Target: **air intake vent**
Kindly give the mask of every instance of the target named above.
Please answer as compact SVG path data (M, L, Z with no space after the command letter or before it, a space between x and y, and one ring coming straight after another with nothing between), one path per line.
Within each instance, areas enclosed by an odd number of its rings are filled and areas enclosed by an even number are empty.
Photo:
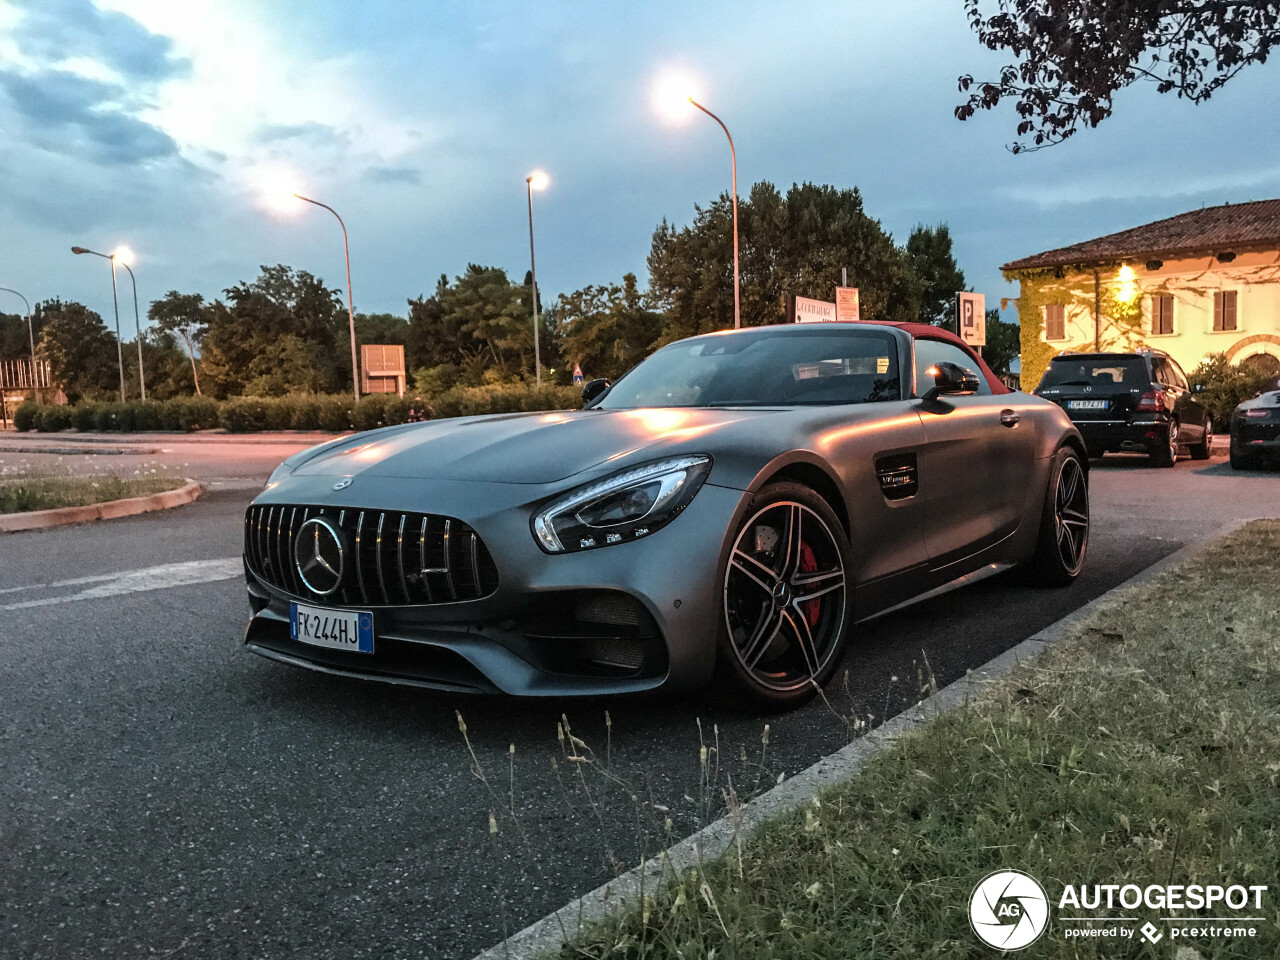
M325 506L266 505L250 507L246 514L244 552L250 570L262 581L302 600L323 605L360 606L426 605L474 600L488 596L497 589L498 575L493 559L478 533L460 520L434 515ZM323 596L311 591L299 576L294 561L294 541L302 524L313 517L323 517L343 533L341 578L335 591Z
M889 500L901 500L915 496L918 491L918 482L917 459L915 453L903 453L882 457L876 461L876 473L884 496Z

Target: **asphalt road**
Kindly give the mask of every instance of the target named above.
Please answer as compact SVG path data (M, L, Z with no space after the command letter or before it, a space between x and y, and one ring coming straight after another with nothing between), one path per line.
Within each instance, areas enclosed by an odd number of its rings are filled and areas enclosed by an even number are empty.
M676 838L694 830L709 812L700 799L731 781L741 793L803 768L849 740L849 716L881 718L915 699L924 661L943 685L1229 518L1280 513L1280 473L1234 475L1221 459L1158 471L1119 457L1094 465L1094 527L1087 573L1070 589L1044 592L998 578L863 626L827 699L771 721L769 753L760 765L762 720L713 708L697 696L582 702L454 698L314 675L264 661L240 649L246 601L234 559L244 504L287 447L224 445L218 450L166 444L168 461L221 484L194 505L123 521L0 537L0 612L4 617L0 712L0 957L30 960L95 957L264 958L466 958L593 887L660 844L637 827L671 817ZM612 779L563 759L555 725L562 712L608 766ZM699 719L705 742L721 744L716 788L701 787ZM454 717L459 708L489 785L478 779ZM489 813L497 812L502 833L489 834ZM504 810L513 795L518 827Z

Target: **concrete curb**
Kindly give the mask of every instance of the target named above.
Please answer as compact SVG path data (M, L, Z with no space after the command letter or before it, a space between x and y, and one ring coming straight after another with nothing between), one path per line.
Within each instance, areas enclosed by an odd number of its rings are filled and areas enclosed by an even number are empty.
M524 960L557 951L581 926L597 920L638 898L643 890L654 890L667 877L723 855L739 837L747 837L765 823L794 811L823 790L854 777L869 758L933 716L953 710L982 693L983 688L1062 640L1076 627L1125 592L1144 585L1194 558L1214 543L1253 520L1236 520L1224 525L1210 535L1181 548L940 690L934 695L899 714L744 806L736 818L725 817L711 824L638 867L601 886L479 954L472 960Z
M342 436L352 435L352 431L333 432L317 431L268 431L248 433L143 431L143 432L109 434L75 433L43 434L36 432L27 435L32 442L39 443L48 442L53 444L59 441L70 444L103 444L126 445L131 443L196 444L239 444L284 445L296 443L318 444Z
M118 518L177 507L192 502L204 492L201 483L188 479L182 487L152 495L104 502L96 504L22 513L0 515L0 533L7 533L56 527L71 524Z
M31 446L12 446L0 444L0 454L9 453L65 456L82 455L153 455L163 452L159 447L135 447L123 446L109 447L105 445L99 446L55 446L39 444Z

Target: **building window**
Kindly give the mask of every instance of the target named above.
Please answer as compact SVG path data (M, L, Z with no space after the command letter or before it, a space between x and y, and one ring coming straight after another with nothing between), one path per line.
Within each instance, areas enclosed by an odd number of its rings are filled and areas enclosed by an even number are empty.
M1047 340L1066 340L1065 321L1065 308L1063 304L1050 304L1045 307L1045 331Z
M1152 335L1171 335L1174 331L1173 321L1174 299L1173 295L1152 295L1151 300L1152 311L1151 330Z
M1213 328L1214 332L1237 331L1238 324L1237 291L1220 291L1214 293L1214 311Z

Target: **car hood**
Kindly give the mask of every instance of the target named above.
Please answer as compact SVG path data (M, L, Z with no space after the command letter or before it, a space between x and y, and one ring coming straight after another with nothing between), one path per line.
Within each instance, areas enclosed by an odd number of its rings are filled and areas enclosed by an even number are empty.
M357 435L299 455L292 476L355 476L362 475L450 480L544 484L567 478L608 461L617 461L620 468L652 451L655 456L696 450L716 433L737 422L769 415L777 411L761 410L679 408L652 408L637 410L593 410L499 415L430 421Z

